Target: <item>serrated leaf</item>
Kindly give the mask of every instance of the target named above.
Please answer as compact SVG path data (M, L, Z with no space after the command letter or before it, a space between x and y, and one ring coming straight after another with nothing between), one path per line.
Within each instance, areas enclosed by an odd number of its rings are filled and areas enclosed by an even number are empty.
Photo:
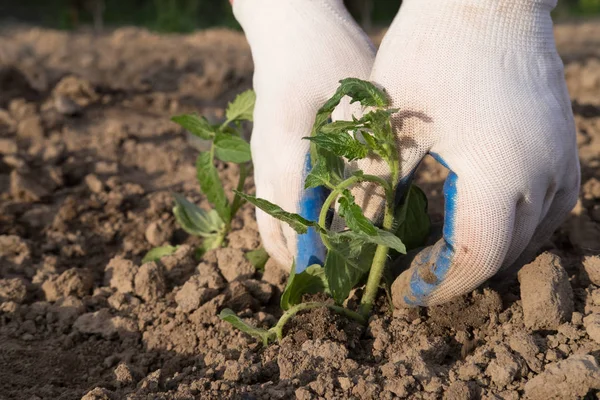
M363 245L368 243L385 246L395 250L400 253L405 254L406 252L406 247L402 241L402 240L392 233L376 228L376 235L367 235L361 232L347 231L340 233L329 233L328 236L332 242L341 244L342 243L351 243L346 245L351 249L354 245L358 250Z
M225 223L229 223L231 216L231 212L228 201L225 195L223 187L216 168L214 165L213 154L210 152L204 152L199 154L196 164L197 176L202 191L207 198L213 205L218 214Z
M348 96L353 100L350 102L359 102L366 107L370 106L375 107L386 107L389 103L388 97L385 93L370 82L354 78L348 78L340 81L340 85L334 95L323 106L319 111L319 113L331 113L340 102L344 96Z
M173 209L173 213L180 226L188 233L194 236L200 236L204 237L213 235L222 230L224 225L223 221L215 210L206 211L202 209L190 202L184 197L175 193L173 195L175 201L175 205Z
M409 251L424 245L430 232L431 225L429 216L427 211L428 207L428 202L425 194L417 185L411 185L406 195L402 204L396 212L395 220L397 225L395 232L406 246Z
M258 248L260 249L253 250L245 254L245 258L258 270L263 271L266 264L269 258L268 254L264 248Z
M348 296L350 292L361 280L370 269L377 244L392 248L401 253L406 253L403 243L396 236L389 232L377 228L377 235L371 236L359 232L349 231L338 233L328 232L328 237L332 247L328 252L324 267L331 294L337 303L341 304Z
M162 257L170 255L176 252L179 246L174 246L166 245L168 246L157 247L152 249L146 254L142 260L142 265L148 262L160 260Z
M366 132L361 132L363 138L370 149L380 157L389 162L390 160L397 159L398 155L398 152L396 148L396 137L393 131L391 123L391 114L389 110L375 110L368 113L360 119L373 135Z
M305 179L305 189L313 188L320 186L324 186L332 188L344 180L344 164L343 159L323 149L319 149L317 152L317 160L310 172Z
M291 307L300 303L301 303L303 294L313 294L317 293L328 292L328 286L323 267L319 265L312 265L302 272L298 274L295 271L295 263L292 267L291 273L286 286L280 300L280 305L283 310L287 310Z
M314 136L305 138L315 144L317 148L321 148L334 154L341 157L345 157L349 161L365 158L367 155L369 150L366 145L357 140L350 135L345 133L337 134L336 133L326 134L319 132Z
M324 266L326 279L329 285L329 290L336 303L341 304L345 301L352 289L370 269L370 261L366 260L350 259L347 253L347 249L341 249L341 247L335 246L328 251Z
M297 214L287 212L276 205L266 200L254 197L235 190L234 192L238 194L239 196L273 217L286 223L299 234L302 234L306 233L309 227L314 227L319 231L323 230L316 222L308 220Z
M256 93L252 90L248 90L238 95L233 102L229 103L226 112L227 123L238 120L244 120L253 121L253 116L254 108L256 100Z
M274 339L274 335L268 331L263 329L257 328L253 326L246 323L240 318L231 310L226 308L221 311L219 318L229 323L241 331L249 335L262 341L263 345L266 346L268 345L269 341Z
M350 131L354 131L363 125L354 121L345 121L341 120L339 121L335 121L324 125L320 128L320 132L327 134L336 133L345 133Z
M185 114L183 115L175 116L171 118L172 121L178 124L188 131L192 134L205 140L211 140L215 137L218 127L213 126L203 117L197 115L191 114Z
M222 133L217 133L214 142L214 146L215 156L222 161L226 162L241 163L249 162L251 159L251 152L249 143L240 137Z
M349 229L353 231L365 234L370 236L377 235L377 229L369 219L365 217L361 208L361 207L356 204L354 197L349 190L344 190L338 200L339 206L338 210L339 214L344 220Z

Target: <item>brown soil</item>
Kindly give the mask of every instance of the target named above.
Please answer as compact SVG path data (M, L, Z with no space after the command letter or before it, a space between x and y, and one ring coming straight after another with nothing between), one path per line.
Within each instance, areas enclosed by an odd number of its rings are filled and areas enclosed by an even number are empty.
M436 398L557 399L598 396L600 386L600 52L600 22L558 26L557 35L575 111L583 175L581 201L539 258L515 275L438 308L391 311L382 301L366 330L323 309L299 316L289 327L282 343L265 348L216 317L222 307L234 308L247 322L270 327L278 316L278 295L285 278L270 262L263 275L244 260L244 253L260 246L253 210L246 206L234 223L230 248L207 253L199 264L193 260L193 249L197 242L175 227L169 191L178 191L205 206L194 177L194 150L185 134L168 120L175 113L197 111L218 120L232 95L250 86L253 62L242 34L217 29L186 36L160 36L136 29L121 29L99 36L20 27L5 28L0 37L0 399L241 399ZM441 184L446 173L431 160L424 162L419 183L429 194L433 219L441 220ZM142 266L141 258L150 248L166 243L183 245L176 254ZM236 167L222 164L219 170L230 186L235 183Z

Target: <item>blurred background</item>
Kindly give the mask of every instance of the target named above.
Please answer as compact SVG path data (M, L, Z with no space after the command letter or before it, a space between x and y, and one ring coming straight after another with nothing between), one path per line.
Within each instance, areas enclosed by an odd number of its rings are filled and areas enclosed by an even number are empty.
M188 32L193 30L216 26L239 28L233 17L229 3L224 0L22 0L18 1L2 0L0 4L0 19L37 24L52 28L67 29L74 29L82 25L92 25L99 29L103 26L115 27L129 25L135 25L162 32ZM389 24L402 0L345 0L349 9L365 28ZM600 15L600 0L559 0L559 5L554 13L556 19Z

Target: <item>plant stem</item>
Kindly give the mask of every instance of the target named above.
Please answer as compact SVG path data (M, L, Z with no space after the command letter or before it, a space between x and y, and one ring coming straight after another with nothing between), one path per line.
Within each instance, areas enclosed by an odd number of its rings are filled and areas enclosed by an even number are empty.
M317 308L326 307L342 315L355 320L364 326L366 323L366 319L360 314L346 308L338 306L317 302L310 302L306 303L302 303L292 307L285 312L281 317L278 322L270 331L275 332L279 341L283 336L283 328L288 321L299 312L306 310Z
M379 177L370 175L363 175L361 176L353 176L345 180L335 187L335 188L329 195L323 204L319 217L318 225L324 230L321 233L321 238L323 243L327 249L331 249L331 246L325 232L327 229L326 224L327 212L337 198L344 190L353 185L365 181L373 182L379 184L384 188L386 195L386 199L393 195L392 190L389 184L383 179Z
M239 192L243 192L244 187L247 176L248 171L245 163L239 164L239 176L238 183L236 189ZM242 204L242 200L240 196L236 193L233 200L231 209L231 213L232 217L237 213Z
M377 294L386 263L389 249L388 247L379 245L376 250L363 296L361 300L360 313L366 321L370 314L374 300ZM388 197L383 224L383 228L388 231L392 228L394 220L393 205L393 198L391 202Z

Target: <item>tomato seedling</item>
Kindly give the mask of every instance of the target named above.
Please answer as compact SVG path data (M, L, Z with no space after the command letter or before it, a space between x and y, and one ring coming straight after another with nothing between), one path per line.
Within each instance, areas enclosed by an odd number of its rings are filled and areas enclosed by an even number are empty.
M323 266L316 264L297 274L293 265L289 279L281 298L280 304L284 312L278 323L269 330L260 329L247 324L228 309L222 310L220 317L242 331L261 340L265 344L282 338L284 325L298 312L312 308L326 307L366 325L382 279L384 270L391 250L404 255L408 249L420 246L427 238L430 225L427 213L427 200L423 192L414 185L398 189L400 163L396 137L390 119L399 110L388 108L389 100L384 92L371 83L353 78L344 79L332 98L325 103L316 116L312 134L305 139L311 141L312 169L305 179L305 189L324 186L331 191L322 207L318 221L310 221L297 214L292 214L265 200L236 191L237 195L274 217L288 224L300 235L312 228L318 231L327 250L327 255ZM381 228L373 224L365 215L350 190L363 182L379 185L385 194L384 215ZM351 161L367 157L376 157L386 162L390 172L388 179L366 174L360 170L352 172L349 176L345 172L345 161ZM369 110L362 118L349 121L329 122L333 111L337 107L344 96L349 96L353 102L359 102ZM359 310L351 310L342 306L352 289L361 283L367 277ZM337 200L337 214L344 219L347 229L341 232L333 232L327 225L327 215ZM336 304L316 302L302 303L302 295L323 292L331 295Z
M223 246L230 230L232 221L244 200L237 192L242 191L246 180L251 159L250 145L242 136L242 122L252 120L256 96L251 89L238 95L234 101L228 105L226 112L226 120L221 124L216 125L210 124L206 118L193 114L186 114L173 117L172 121L178 124L195 136L209 143L209 149L199 154L196 162L197 178L203 193L214 208L208 211L202 209L179 194L173 193L175 204L173 210L174 215L181 228L191 235L203 237L203 244L196 254ZM215 164L216 160L239 164L239 176L236 193L232 202L229 202ZM176 251L178 246L163 246L151 250L144 258L143 262L153 261ZM264 250L260 249L249 254L249 259L255 263L264 265L265 255Z

